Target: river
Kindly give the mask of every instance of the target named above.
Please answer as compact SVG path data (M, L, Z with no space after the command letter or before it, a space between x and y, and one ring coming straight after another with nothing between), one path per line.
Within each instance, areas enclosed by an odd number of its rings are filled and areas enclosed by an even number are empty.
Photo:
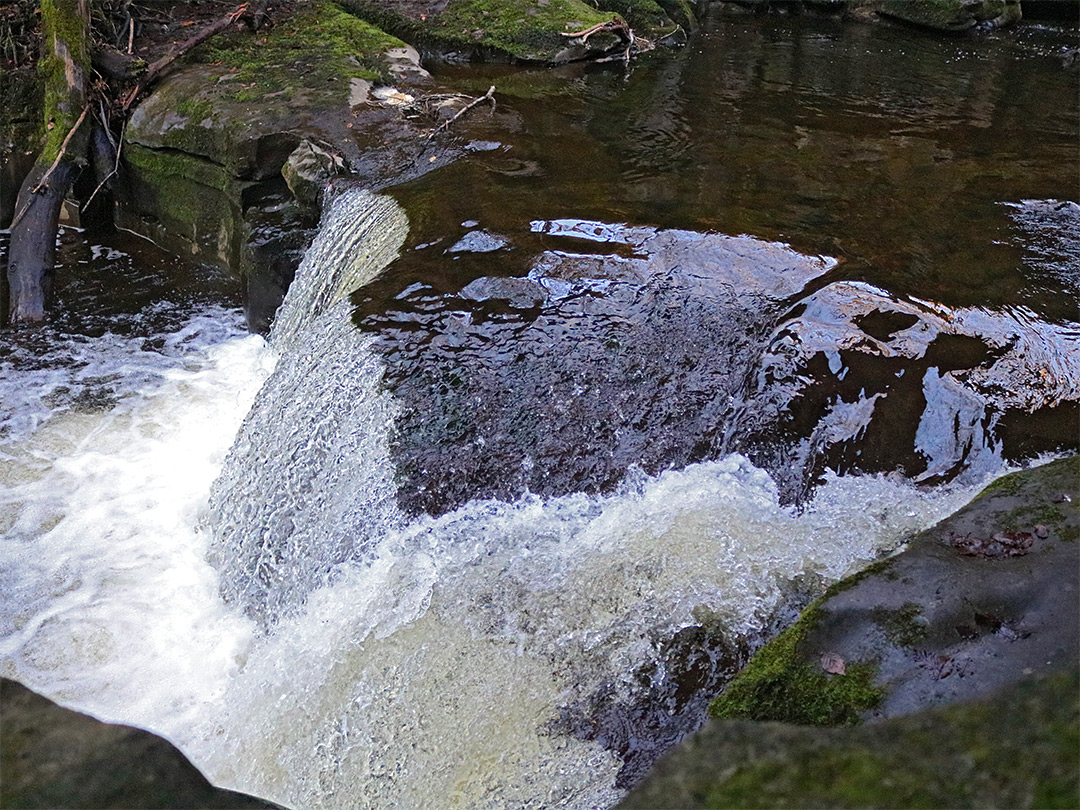
M1076 77L1059 63L1068 33L1038 25L974 40L804 18L715 19L683 49L652 54L631 66L577 66L540 71L441 66L438 78L468 88L498 87L496 113L473 118L468 157L379 196L348 190L330 208L270 340L244 334L236 284L120 233L62 233L58 319L44 330L0 335L0 671L66 704L169 736L216 782L296 807L610 807L661 752L700 721L704 704L757 644L827 583L898 547L909 532L933 524L1011 466L1077 448L1080 265Z

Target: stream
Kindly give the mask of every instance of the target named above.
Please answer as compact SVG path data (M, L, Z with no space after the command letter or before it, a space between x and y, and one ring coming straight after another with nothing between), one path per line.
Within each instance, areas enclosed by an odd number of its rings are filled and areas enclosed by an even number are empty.
M633 64L528 70L491 66L432 66L438 79L467 91L498 87L498 107L470 118L464 159L380 194L347 188L329 206L268 339L244 333L238 283L171 257L125 233L61 232L57 319L45 329L0 334L0 672L76 709L154 730L176 743L214 782L297 808L479 807L610 808L665 750L703 721L705 704L760 645L828 584L899 548L1008 470L1077 449L1080 390L1080 205L1076 205L1078 81L1060 62L1076 31L1034 24L977 39L940 39L899 28L768 16L713 20L682 49L653 53Z

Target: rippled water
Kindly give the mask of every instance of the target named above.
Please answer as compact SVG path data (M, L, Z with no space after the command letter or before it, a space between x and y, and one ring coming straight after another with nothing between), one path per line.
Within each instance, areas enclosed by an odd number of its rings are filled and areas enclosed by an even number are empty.
M74 705L168 733L216 780L298 807L608 807L663 749L700 720L704 703L789 606L955 509L1011 461L1078 449L1077 79L1057 58L1069 35L1038 26L981 40L940 40L898 28L750 16L711 24L682 51L656 53L632 66L527 72L493 68L442 68L448 81L498 89L498 111L470 121L471 157L392 191L401 207L360 196L343 197L310 258L311 293L292 301L272 347L242 333L234 286L124 239L66 234L58 283L63 315L48 331L0 335L0 671Z

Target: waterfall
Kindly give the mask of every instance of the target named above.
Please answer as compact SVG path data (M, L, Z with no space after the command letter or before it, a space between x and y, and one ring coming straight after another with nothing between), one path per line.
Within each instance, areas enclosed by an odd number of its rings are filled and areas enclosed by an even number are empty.
M409 228L404 212L391 199L355 189L342 195L329 207L318 236L298 270L272 331L271 344L281 354L277 367L257 398L224 465L211 499L212 559L221 574L225 599L267 622L298 606L312 589L329 581L340 563L371 554L388 531L400 524L387 448L387 429L392 420L393 402L379 390L379 369L369 342L350 322L348 293L375 277L396 256Z
M350 323L347 293L384 269L405 236L406 218L393 202L362 192L348 192L332 206L271 339L282 355L242 427L211 497L212 554L227 605L254 618L259 629L220 694L195 723L177 732L178 742L217 780L298 808L474 807L601 808L616 802L629 776L628 763L652 761L640 741L690 728L702 707L678 696L687 665L675 647L679 632L704 627L732 651L758 637L797 581L820 583L834 580L899 544L906 533L934 522L971 497L971 488L918 493L909 485L879 477L829 478L801 513L782 506L772 478L737 454L652 476L633 470L616 493L524 496L514 501L474 500L442 516L408 517L398 509L387 445L396 407L380 385L381 367L370 341Z

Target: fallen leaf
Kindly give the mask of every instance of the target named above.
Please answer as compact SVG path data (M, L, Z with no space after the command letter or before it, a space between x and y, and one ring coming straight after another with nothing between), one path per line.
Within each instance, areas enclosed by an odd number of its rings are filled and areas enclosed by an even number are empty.
M823 670L831 674L842 675L846 674L845 664L843 659L837 653L825 652L821 658L821 666Z

